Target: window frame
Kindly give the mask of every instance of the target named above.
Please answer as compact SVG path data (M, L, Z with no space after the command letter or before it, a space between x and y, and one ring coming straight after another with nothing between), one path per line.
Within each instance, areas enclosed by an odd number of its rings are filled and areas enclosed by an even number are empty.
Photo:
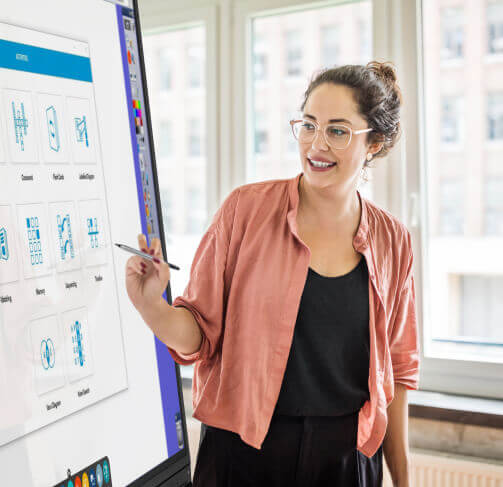
M374 187L373 196L377 204L390 212L406 225L412 235L415 264L416 304L421 350L420 389L448 393L503 399L503 364L441 359L425 356L424 347L429 327L424 325L428 319L427 266L428 261L427 232L426 164L422 34L422 0L403 2L399 0L372 0L372 25L373 59L387 60L395 63L402 92L406 100L402 112L402 135L395 149L371 171ZM252 160L253 140L252 98L253 70L251 37L252 33L252 19L259 16L298 11L306 8L332 6L346 3L351 0L316 1L312 0L187 0L182 7L155 0L144 0L142 4L142 25L149 31L192 22L205 22L207 43L206 61L207 65L207 104L208 212L212 215L226 196L236 187L246 182L247 164Z
M401 42L403 50L403 59L415 60L412 66L402 72L402 84L405 92L416 96L409 96L407 105L411 108L405 115L405 124L410 132L415 134L414 140L408 140L407 152L412 155L407 162L409 170L407 179L405 205L409 207L407 211L408 218L403 221L409 226L415 245L415 271L418 317L421 324L421 373L420 388L424 390L499 399L503 399L503 364L429 357L425 355L425 341L429 339L428 313L429 303L427 288L428 282L428 235L426 218L428 207L426 186L427 176L427 157L425 149L425 95L423 79L424 54L422 46L422 0L415 0L415 8L401 14L402 26L401 30L403 37L396 40Z

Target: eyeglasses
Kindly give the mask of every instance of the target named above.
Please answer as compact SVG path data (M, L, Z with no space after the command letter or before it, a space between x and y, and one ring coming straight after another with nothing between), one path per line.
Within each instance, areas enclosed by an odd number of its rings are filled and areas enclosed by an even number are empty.
M351 128L341 124L330 123L325 126L325 130L323 132L326 144L333 149L340 150L347 148L351 142L353 135L370 132L374 129L370 128L353 130ZM316 134L320 129L320 125L317 121L306 119L300 120L291 120L290 123L294 137L301 143L312 143L316 136Z

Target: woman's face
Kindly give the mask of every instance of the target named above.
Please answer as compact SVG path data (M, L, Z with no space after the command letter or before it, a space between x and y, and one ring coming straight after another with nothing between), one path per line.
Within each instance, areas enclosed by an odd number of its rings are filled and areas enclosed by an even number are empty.
M368 133L354 134L348 147L341 150L333 149L326 144L323 133L323 127L332 120L347 126L354 130L368 128L368 124L358 111L357 105L353 98L352 89L345 86L326 83L314 89L310 95L304 108L304 118L315 120L321 125L322 130L317 131L316 136L311 143L299 143L299 148L304 175L306 182L315 187L322 188L333 186L349 191L356 188L363 165L370 150L369 146L366 141ZM327 170L317 171L310 162L311 160L337 163Z

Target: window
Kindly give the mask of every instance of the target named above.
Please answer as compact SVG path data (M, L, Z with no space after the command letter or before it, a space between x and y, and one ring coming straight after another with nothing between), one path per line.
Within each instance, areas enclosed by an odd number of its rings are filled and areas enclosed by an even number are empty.
M501 330L501 298L503 274L503 260L497 258L503 247L503 173L499 162L503 156L503 150L499 144L487 144L486 140L503 139L503 93L499 89L503 75L503 64L481 62L486 52L484 33L481 29L464 29L464 19L471 19L474 25L484 25L486 12L478 2L459 2L462 7L442 8L439 0L422 0L423 12L423 57L424 149L423 185L421 189L427 210L421 230L424 245L421 294L423 304L423 379L425 389L489 395L488 378L497 376L503 365L503 352ZM453 69L445 69L444 60L462 57L467 61ZM445 150L445 144L464 143L465 151L460 152ZM438 44L443 46L442 55L438 55Z
M297 29L295 30L290 30L285 32L285 38L284 43L286 54L286 75L292 77L299 76L303 73L302 64L303 59L302 40L302 29Z
M255 115L255 140L254 145L256 154L265 154L268 150L268 133L266 121L265 114L264 112L257 112Z
M439 213L439 235L459 235L463 234L463 216L464 218L463 205L464 201L463 194L463 183L459 180L445 180L440 182L440 195L439 200L440 204Z
M173 211L173 207L172 192L164 188L165 189L160 190L161 206L164 230L168 238L173 233L174 229Z
M503 1L494 1L487 4L487 10L488 41L488 50L489 54L503 54Z
M442 59L446 60L462 58L463 54L464 37L463 14L463 9L458 7L454 8L444 8L442 12L442 48L441 53Z
M302 170L297 143L290 129L289 120L298 117L303 95L313 74L320 68L337 64L355 64L369 62L372 52L372 1L351 1L340 5L256 16L252 21L250 53L253 59L250 103L252 123L247 127L247 140L248 154L246 178L247 182L278 178L293 177ZM275 68L283 62L283 69Z
M487 100L487 110L488 132L488 138L491 140L503 140L503 91L498 93L489 93ZM503 74L503 69L500 73Z
M160 125L160 135L158 143L160 157L168 157L173 154L173 150L172 129L171 122L167 121L162 121Z
M337 25L331 25L329 26L323 26L321 32L322 56L322 63L324 67L332 67L340 62L340 54L341 48L340 43L341 41L339 37L340 31Z
M205 219L206 215L205 206L203 199L203 194L200 187L189 187L186 194L187 196L186 203L188 216L187 221L187 233L192 234L200 234L204 232Z
M207 160L205 154L206 95L203 89L205 81L206 28L200 24L190 28L175 27L165 32L157 32L144 36L145 63L148 74L150 105L156 138L156 148L160 157L157 169L167 253L180 267L171 283L172 298L181 295L189 279L191 263L204 230L203 226L207 215L206 199L207 191ZM165 89L170 85L170 97L165 97ZM169 157L172 164L167 164L163 157ZM160 83L155 80L165 80ZM192 158L197 154L197 159Z
M441 110L441 121L440 136L442 143L450 144L455 143L459 143L461 138L461 97L455 96L447 96L442 99Z
M488 235L503 236L503 175L487 178L485 184L485 233Z
M173 77L172 66L172 50L165 48L161 48L159 52L159 68L160 90L163 91L171 91L173 82L172 75Z
M188 155L191 157L198 157L202 155L202 145L201 124L201 120L197 118L190 118L188 122Z
M289 156L298 154L298 145L295 139L292 135L292 129L289 121L295 118L292 114L290 110L284 110L284 130L283 134L284 140L284 151L286 156Z
M266 43L264 37L257 33L253 49L253 68L254 80L264 80L267 76L267 48Z
M188 86L191 88L199 88L203 86L203 68L204 64L203 62L204 52L201 46L190 46L187 50L187 74Z

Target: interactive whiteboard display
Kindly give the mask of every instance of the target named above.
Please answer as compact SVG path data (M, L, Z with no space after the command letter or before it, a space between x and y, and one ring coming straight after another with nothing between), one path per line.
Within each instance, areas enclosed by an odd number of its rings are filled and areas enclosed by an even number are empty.
M8 375L5 394L16 389L18 396L10 395L11 408L2 415L1 445L85 407L128 387L124 355L116 276L111 251L106 193L102 162L89 48L86 43L11 25L0 23L3 48L16 53L22 49L26 70L3 68L1 82L3 118L6 125L7 149L11 161L2 178L2 199L10 204L0 206L4 239L0 278L2 300L11 304L3 307L3 355L11 354L9 369L14 368L17 373ZM30 68L30 59L41 53L40 74Z
M50 487L149 485L184 485L191 480L180 374L166 347L153 336L129 301L125 288L125 265L129 255L113 246L115 242L136 245L139 232L164 240L161 217L136 3L102 0L28 0L24 2L4 2L0 11L0 482L1 486ZM169 287L166 298L171 302Z

